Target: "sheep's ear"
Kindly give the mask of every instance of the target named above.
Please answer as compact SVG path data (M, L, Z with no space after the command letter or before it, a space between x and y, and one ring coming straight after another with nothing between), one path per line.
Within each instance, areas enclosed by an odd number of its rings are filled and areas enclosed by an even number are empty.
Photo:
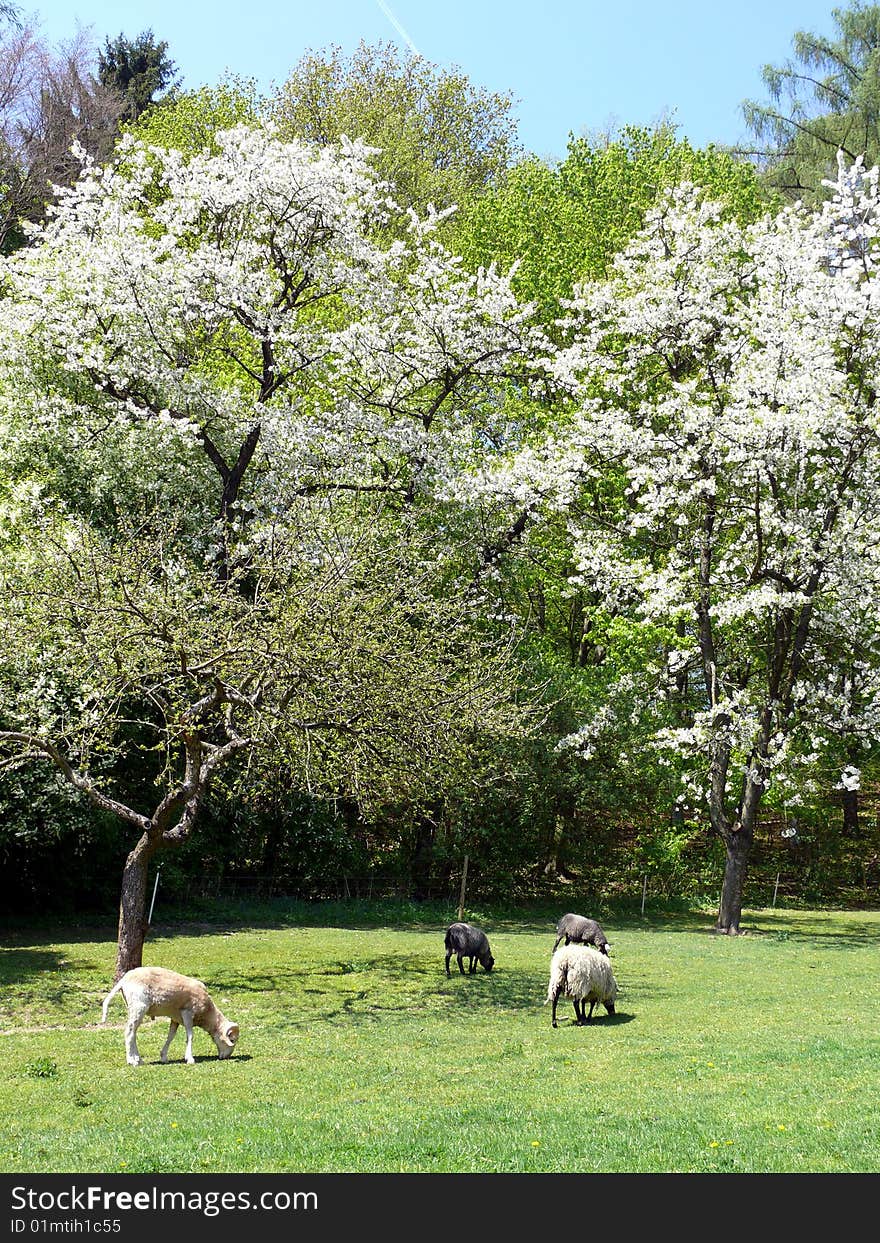
M226 1037L231 1043L235 1043L238 1040L240 1032L240 1028L237 1023L233 1023L226 1030Z

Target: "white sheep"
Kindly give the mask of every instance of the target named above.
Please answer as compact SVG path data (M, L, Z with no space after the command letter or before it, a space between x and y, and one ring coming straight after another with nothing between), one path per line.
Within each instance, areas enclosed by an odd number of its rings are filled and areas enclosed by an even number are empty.
M139 967L126 972L103 1000L102 1023L106 1022L109 1003L120 990L128 1006L128 1019L125 1030L127 1063L136 1067L142 1064L136 1041L137 1029L145 1017L167 1016L171 1020L167 1039L159 1056L164 1064L168 1059L168 1050L181 1022L186 1032L185 1062L192 1064L195 1060L192 1051L193 1026L200 1026L212 1036L221 1059L229 1058L240 1035L239 1025L227 1020L211 999L203 982L160 967Z
M595 1004L601 1003L609 1014L614 1014L618 988L608 957L591 946L573 943L557 950L552 956L547 999L545 1004L552 1002L552 1027L557 1028L556 1011L558 999L562 995L572 998L578 1025L590 1022ZM589 1014L584 1014L586 1001L590 1002Z

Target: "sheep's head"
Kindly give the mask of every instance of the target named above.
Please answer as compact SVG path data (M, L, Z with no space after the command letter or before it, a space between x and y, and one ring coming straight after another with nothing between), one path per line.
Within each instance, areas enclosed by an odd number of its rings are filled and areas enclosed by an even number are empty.
M239 1038L240 1028L238 1024L226 1020L214 1036L218 1051L218 1055L221 1060L229 1057L233 1051L235 1045Z
M488 954L480 960L486 972L491 972L495 962L494 957L490 954Z

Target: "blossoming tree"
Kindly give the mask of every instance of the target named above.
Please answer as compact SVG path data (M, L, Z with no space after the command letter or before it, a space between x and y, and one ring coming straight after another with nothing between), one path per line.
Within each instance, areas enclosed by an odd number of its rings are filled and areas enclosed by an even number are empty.
M880 515L880 446L876 398L880 364L876 241L880 226L878 173L842 167L832 202L813 215L797 205L745 228L689 186L679 187L650 215L644 232L617 258L610 281L580 290L569 315L570 343L551 365L573 402L566 424L547 442L518 454L504 471L494 466L481 475L481 489L566 513L578 565L573 583L587 584L616 610L663 628L672 639L653 673L642 679L643 693L668 702L685 694L687 712L656 733L656 744L683 757L692 798L704 799L712 828L725 843L726 863L718 927L731 933L739 931L745 876L762 798L775 782L782 798L798 764L812 765L842 729L851 742L865 736L877 712ZM845 788L858 783L858 770L850 764L840 779Z
M406 240L384 226L398 210L357 143L319 150L279 140L270 127L240 126L214 135L208 150L186 154L128 137L109 168L89 167L29 248L5 264L1 321L5 450L0 458L2 688L0 746L12 762L43 757L73 786L134 827L138 836L123 877L117 973L141 962L148 859L190 834L214 772L262 740L297 747L309 780L320 781L318 755L340 783L388 765L441 744L492 712L493 659L470 663L465 616L439 535L428 540L418 516L449 478L504 439L502 384L535 350L537 340L506 279L490 270L471 277L433 238L437 216L409 213ZM146 731L165 756L153 810L142 811L110 788L137 730Z

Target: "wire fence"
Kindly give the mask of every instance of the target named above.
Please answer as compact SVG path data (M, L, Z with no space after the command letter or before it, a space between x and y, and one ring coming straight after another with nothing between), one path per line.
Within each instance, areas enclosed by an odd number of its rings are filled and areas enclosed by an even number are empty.
M202 877L191 887L190 892L201 898L246 898L257 899L286 898L298 900L401 899L412 898L416 892L421 900L443 900L457 896L460 878L429 881L416 885L407 878L392 878L370 875L360 876L343 874L337 877L298 885L271 876L251 875L242 876Z
M318 881L296 884L272 875L206 876L193 880L186 892L205 900L233 899L243 901L278 899L305 901L388 900L460 903L463 876L454 873L447 877L430 879L416 884L408 877L342 874ZM816 905L880 905L880 889L873 884L843 886L826 890L819 898L808 880L795 872L779 870L775 875L764 874L746 882L746 907L757 908ZM675 894L663 880L648 870L615 880L613 885L591 886L587 893L597 901L636 902L642 913L668 905L669 900L688 896ZM475 875L467 879L466 897L469 902L499 899L498 886ZM563 901L567 893L582 899L586 891L574 881L565 886L543 887L532 895L536 900L558 895ZM720 897L721 879L719 875L718 892Z

